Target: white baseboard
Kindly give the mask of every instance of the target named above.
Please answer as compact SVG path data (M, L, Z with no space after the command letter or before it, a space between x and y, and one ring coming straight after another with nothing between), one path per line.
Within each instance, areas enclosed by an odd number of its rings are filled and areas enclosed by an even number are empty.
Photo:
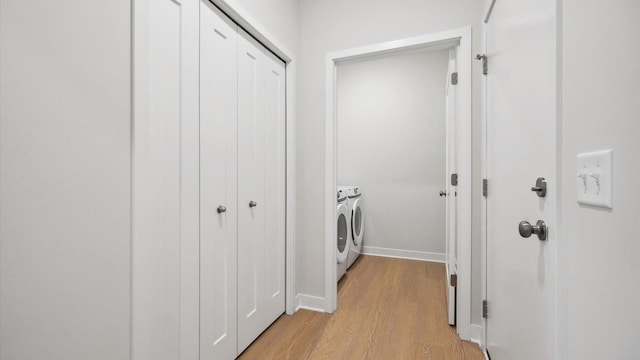
M296 313L299 309L305 309L318 312L325 312L325 298L310 295L302 294L297 294L295 298L295 309Z
M482 335L482 330L481 325L474 324L470 324L470 341L475 343L482 347L482 339L481 341Z
M435 253L419 251L406 250L385 248L379 247L363 246L362 250L362 254L369 255L387 257L417 260L433 262L445 263L445 254L439 253Z

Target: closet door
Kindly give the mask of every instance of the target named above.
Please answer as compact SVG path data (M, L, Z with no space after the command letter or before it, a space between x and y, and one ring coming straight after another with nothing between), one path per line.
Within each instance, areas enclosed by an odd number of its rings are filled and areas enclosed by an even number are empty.
M285 118L285 64L240 29L238 44L238 187L239 215L238 222L238 353L242 352L254 339L284 312L285 306Z
M284 63L264 48L266 61L265 82L265 146L264 150L265 158L265 184L266 188L265 199L265 269L264 273L265 295L265 329L285 311L285 207L286 193L285 176L286 172L285 163L285 124L285 93L286 87Z
M237 195L237 27L208 1L201 1L200 22L200 142L201 146L200 177L201 196L200 201L200 359L234 359L237 354L237 220L238 213Z
M264 227L265 221L265 186L264 171L265 167L264 140L265 121L264 116L264 76L265 60L259 44L241 30L238 40L238 188L238 353L242 352L264 329L264 295L265 239Z

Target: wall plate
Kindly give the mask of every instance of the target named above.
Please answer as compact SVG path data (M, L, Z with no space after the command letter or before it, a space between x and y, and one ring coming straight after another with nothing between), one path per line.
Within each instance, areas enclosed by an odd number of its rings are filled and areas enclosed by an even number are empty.
M613 149L599 151L586 153L577 154L576 194L578 203L608 208L612 208L612 192L613 188L612 173L612 161Z

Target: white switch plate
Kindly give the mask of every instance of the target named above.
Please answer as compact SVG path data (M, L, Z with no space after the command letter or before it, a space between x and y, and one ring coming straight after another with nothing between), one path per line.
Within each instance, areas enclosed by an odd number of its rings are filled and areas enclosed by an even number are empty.
M613 185L612 178L612 149L587 153L582 153L577 155L577 170L576 179L577 199L578 203L608 208L612 208L612 189Z

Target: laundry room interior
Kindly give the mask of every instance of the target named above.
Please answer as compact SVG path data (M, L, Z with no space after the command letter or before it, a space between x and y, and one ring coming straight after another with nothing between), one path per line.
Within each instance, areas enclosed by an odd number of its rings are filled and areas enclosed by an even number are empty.
M640 214L638 155L640 151L640 41L640 0L527 0L149 0L0 0L0 360L248 360L313 359L552 360L639 359L640 281L640 244L634 231Z
M364 233L364 253L376 255L396 255L425 260L445 261L445 200L439 193L445 190L446 178L446 134L445 130L447 77L449 50L427 50L404 51L341 62L336 66L337 176L338 188L348 185L356 185L362 193ZM351 229L358 228L352 223Z

